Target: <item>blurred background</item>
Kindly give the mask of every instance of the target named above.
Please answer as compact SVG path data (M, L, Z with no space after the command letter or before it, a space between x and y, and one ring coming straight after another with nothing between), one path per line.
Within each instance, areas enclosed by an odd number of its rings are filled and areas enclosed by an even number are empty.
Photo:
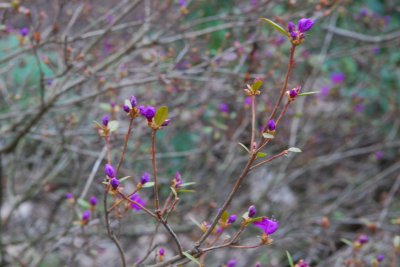
M94 121L100 122L104 113L119 121L119 128L111 140L112 162L118 160L129 121L122 109L124 100L135 94L139 105L169 106L171 124L157 134L157 153L161 200L167 198L172 177L178 170L185 182L195 182L194 193L184 194L170 222L187 248L202 234L193 221L210 221L229 192L249 157L238 142L250 146L251 114L242 89L257 77L264 81L257 104L257 128L264 126L283 84L291 42L258 18L267 17L286 28L288 22L308 17L315 21L314 27L307 33L305 42L296 49L294 70L289 81L289 89L301 84L303 92L318 92L298 99L291 106L277 130L276 138L262 151L271 156L289 147L299 147L304 152L279 159L250 173L228 210L240 216L254 203L259 213L279 220L281 229L273 235L273 245L254 250L217 250L206 257L206 266L222 266L232 259L238 260L237 266L289 266L285 251L290 251L294 261L305 259L313 266L372 266L370 262L382 253L386 256L380 266L399 266L392 238L399 234L400 214L399 190L400 184L400 112L400 6L396 0L337 1L321 0L298 1L238 0L164 0L75 0L24 0L0 2L0 206L1 210L0 247L0 266L120 266L117 250L106 234L101 203L84 232L77 224L90 196L102 199L105 158L104 142L97 132ZM154 221L142 212L129 211L120 219L112 215L111 225L120 240L130 265L143 258L155 227ZM123 184L126 190L131 192L145 170L151 173L150 150L151 134L144 120L139 120L135 125L119 175L134 177ZM170 236L161 229L155 239L155 244L166 249L166 259L177 253ZM363 233L371 241L358 252L359 263L348 261L355 256L346 240L355 241ZM256 243L260 230L253 227L245 231L242 241L247 244ZM153 192L146 188L140 195L152 208ZM64 199L68 191L78 202L74 208ZM146 263L155 263L152 255Z

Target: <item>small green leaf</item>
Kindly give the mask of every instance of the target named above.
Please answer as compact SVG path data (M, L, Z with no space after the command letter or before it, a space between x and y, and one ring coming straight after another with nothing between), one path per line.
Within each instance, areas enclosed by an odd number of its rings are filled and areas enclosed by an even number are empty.
M289 33L282 27L274 22L266 18L262 18L260 19L268 23L269 24L276 30L282 34L287 37L289 37Z
M110 132L113 132L117 130L119 125L119 122L115 120L112 120L114 121L110 121L108 124L108 128L110 129Z
M339 239L344 243L348 245L349 246L353 246L353 243L351 241L344 238Z
M301 149L300 149L296 147L292 147L287 150L290 152L298 153L302 152Z
M315 91L311 92L306 92L298 94L298 96L304 96L316 94L321 93L318 91Z
M248 211L246 211L242 216L243 219L246 220L249 218L248 215Z
M88 203L86 200L85 200L81 198L80 197L77 201L78 205L79 205L84 209L89 209L90 207L89 201Z
M190 217L189 218L195 225L201 229L202 229L201 224L194 219L195 218Z
M161 106L156 112L154 119L154 121L157 126L161 126L168 117L168 107L164 106Z
M244 148L249 154L250 152L247 147L243 144L241 143L237 143Z
M195 190L185 189L179 189L178 192L181 193L190 193L197 192Z
M226 210L225 210L222 215L221 217L221 221L224 222L226 222L228 220L229 214Z
M262 218L264 217L256 217L251 219L247 222L250 223L252 223L258 221L262 221Z
M188 253L186 252L182 252L185 257L189 259L193 262L197 264L198 264L198 266L202 267L203 265L194 257Z
M287 250L286 253L290 267L294 267L293 259L292 258L289 252Z
M396 235L393 239L393 244L396 249L399 249L400 247L400 236L398 235Z
M274 135L267 133L263 133L263 137L267 139L273 139L274 137Z
M122 183L126 180L132 177L129 176L125 176L125 177L119 179L120 182Z
M143 188L147 188L154 187L154 182L149 182L145 183L142 187Z
M261 80L258 80L252 84L251 87L253 91L254 92L255 92L260 88L263 83Z
M99 106L100 108L107 112L110 112L111 110L111 105L108 103L100 103Z
M183 183L178 187L184 187L196 184L196 182L189 182L185 183Z
M258 152L256 156L258 158L262 158L266 156L267 154L262 152Z
M178 195L175 189L176 188L170 187L173 194L174 194L176 200L178 197Z

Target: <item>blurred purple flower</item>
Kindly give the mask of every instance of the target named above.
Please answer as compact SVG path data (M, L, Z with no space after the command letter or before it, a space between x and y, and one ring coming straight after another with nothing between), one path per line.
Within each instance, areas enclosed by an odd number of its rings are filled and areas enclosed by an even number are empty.
M235 222L237 218L237 215L233 214L229 216L227 222L229 224L231 224Z
M363 104L358 104L354 106L354 111L358 113L362 113L363 112L365 107L364 106Z
M367 8L361 8L359 14L361 17L366 16L367 16L369 12Z
M261 265L258 261L255 266L256 267L261 267Z
M237 261L234 259L232 259L228 261L226 265L226 267L235 267L237 265Z
M251 205L248 210L248 216L249 218L253 218L255 216L256 212L256 207L253 205Z
M141 115L145 117L148 121L152 121L153 117L154 118L156 111L154 107L152 106L140 106L139 109Z
M282 36L277 37L274 41L274 44L277 46L279 46L283 44L284 42L285 44L286 38Z
M263 216L262 221L257 221L252 223L257 227L258 227L263 230L266 235L270 235L274 233L278 230L279 226L279 224L277 221L271 220Z
M150 178L149 174L146 170L142 176L140 182L142 185L147 184L145 183L149 182Z
M378 262L382 262L384 260L385 256L382 254L381 254L377 256L377 260Z
M165 127L169 125L171 121L171 119L166 119L162 124L161 126Z
M346 78L344 73L340 72L335 72L333 73L332 73L330 77L331 77L331 80L334 85L336 85L342 83Z
M320 96L325 97L329 95L330 91L330 87L326 86L323 86L320 91Z
M377 161L378 159L378 161L382 159L384 155L383 151L380 150L375 152L375 157Z
M102 122L105 127L107 127L109 122L109 116L108 115L104 115L102 119Z
M229 113L229 108L228 104L224 103L221 103L219 106L219 111L222 113Z
M114 168L111 164L106 164L105 167L105 174L110 178L114 178L116 176L116 172Z
M177 171L174 177L173 181L173 185L175 188L179 188L183 183L182 179L181 178L181 174Z
M159 250L159 254L160 256L164 256L165 254L165 249L164 248L160 248Z
M293 22L289 22L287 27L289 32L290 33L294 32L296 29L296 27L294 23Z
M136 202L142 206L145 206L146 203L145 202L143 199L141 199L138 193L133 194L130 198L132 200ZM142 208L138 205L133 203L131 203L131 208L137 211L140 211L141 209Z
M303 260L300 260L300 261L296 263L295 267L310 267L308 263Z
M115 177L110 180L110 184L115 191L119 186L120 184L120 181L116 178Z
M254 7L256 7L258 3L257 4L257 0L250 0L250 4Z
M246 97L245 100L245 106L247 107L251 106L251 97Z
M274 132L276 128L276 124L274 120L272 119L268 121L267 125L267 129L272 132L273 130Z
M131 112L130 111L130 107L128 105L124 104L123 106L123 110L127 113Z
M82 217L82 222L86 224L90 219L90 216L91 214L89 210L87 210L83 212Z
M113 15L108 15L106 18L106 19L108 23L112 23L114 19Z
M20 29L20 32L21 36L26 37L29 33L29 28L28 27L24 27Z
M364 235L360 235L357 240L357 242L359 242L361 244L365 244L369 242L369 240L368 236Z
M91 196L89 200L90 205L92 206L96 206L97 204L97 198L95 196Z
M381 50L380 47L374 47L372 50L372 51L375 55L380 53Z
M183 7L187 7L187 3L186 0L179 0L179 6L185 8Z
M307 18L303 18L299 20L298 24L298 28L299 32L304 33L308 31L313 27L314 23L311 19Z
M68 200L70 200L74 198L72 193L68 193L70 192L66 193L65 198Z
M130 101L132 108L133 108L137 106L137 100L135 96L131 96Z

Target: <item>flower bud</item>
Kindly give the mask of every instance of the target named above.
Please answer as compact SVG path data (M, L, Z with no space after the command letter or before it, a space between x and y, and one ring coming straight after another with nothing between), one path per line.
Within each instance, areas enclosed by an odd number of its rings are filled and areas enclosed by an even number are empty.
M149 174L150 173L146 172L142 175L140 182L142 185L147 184L145 183L149 182L150 176L149 178Z
M111 164L106 164L105 167L105 171L106 175L110 178L114 178L116 176L116 172L114 168Z
M97 204L97 198L95 196L91 196L89 200L90 205L92 206L96 206Z
M120 181L116 178L115 177L110 180L110 184L115 191L119 186L120 184Z
M275 131L276 127L276 124L274 120L272 119L268 121L267 126L268 131L272 131L271 132Z
M303 18L299 20L298 24L298 28L299 32L303 33L310 30L313 27L314 23L311 19L307 18Z
M253 205L251 205L248 210L248 216L249 218L253 218L255 216L256 212L256 207Z
M107 127L109 122L109 116L108 115L104 115L102 119L103 126Z
M233 214L229 216L228 219L227 223L230 224L234 223L236 221L237 217L237 215Z
M137 100L135 96L131 96L130 101L132 108L133 108L137 106Z
M127 113L131 112L130 111L130 107L128 105L124 104L123 106L123 110Z

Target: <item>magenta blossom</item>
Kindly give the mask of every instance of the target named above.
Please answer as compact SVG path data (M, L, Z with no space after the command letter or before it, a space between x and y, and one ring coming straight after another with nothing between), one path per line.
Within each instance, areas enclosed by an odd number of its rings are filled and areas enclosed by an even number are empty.
M237 265L237 261L234 259L232 259L228 261L226 265L226 267L235 267Z
M221 103L219 106L219 111L222 113L229 113L229 108L228 104L224 103Z
M331 80L334 85L336 85L340 84L345 81L346 78L344 73L340 72L336 72L332 73L330 77L331 77Z
M279 224L277 221L271 220L266 217L262 217L262 220L253 222L254 225L262 229L266 235L270 235L274 233L278 230L279 226Z
M106 164L105 167L105 171L106 175L110 178L112 178L116 177L116 172L114 168L111 164Z
M141 199L138 193L136 193L134 194L129 198L142 206L145 206L146 203L145 202L143 199ZM133 203L131 203L131 208L137 211L140 211L141 209L142 208L138 205Z
M156 111L156 109L152 106L140 106L139 109L141 115L145 117L148 121L152 121L153 117L154 118Z

